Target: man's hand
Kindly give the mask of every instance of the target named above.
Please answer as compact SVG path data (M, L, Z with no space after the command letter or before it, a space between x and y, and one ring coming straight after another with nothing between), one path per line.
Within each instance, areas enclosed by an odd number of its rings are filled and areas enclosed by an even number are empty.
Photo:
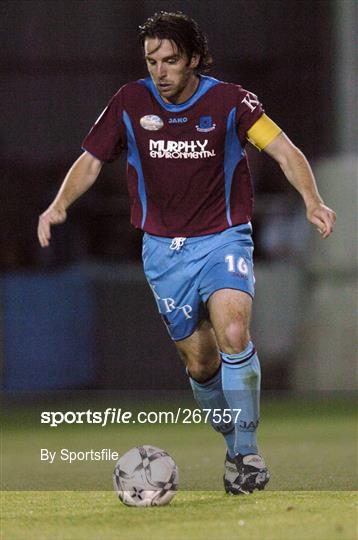
M282 132L264 148L264 151L276 160L279 164L289 182L294 186L301 195L306 205L306 215L308 220L315 225L324 239L332 233L334 224L336 220L336 213L328 207L324 205L318 191L314 176L309 164L302 152L290 141L286 135Z
M66 209L85 192L90 188L97 178L101 170L103 163L101 161L85 151L76 161L72 166L68 172L55 199L45 212L40 215L38 226L38 237L41 247L48 247L51 237L51 226L63 223L67 217Z
M307 207L307 219L314 225L315 225L322 236L325 240L332 233L333 229L336 219L336 214L333 210L326 206L322 203L316 203Z
M50 242L51 236L51 226L63 223L66 220L67 216L66 210L63 208L58 208L51 205L45 212L40 215L37 229L38 237L41 247L48 247Z

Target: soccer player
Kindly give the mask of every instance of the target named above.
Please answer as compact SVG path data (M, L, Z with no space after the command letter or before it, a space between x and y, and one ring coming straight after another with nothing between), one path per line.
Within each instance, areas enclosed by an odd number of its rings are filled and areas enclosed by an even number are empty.
M319 195L311 168L303 154L265 113L257 96L238 85L224 82L204 75L211 63L206 38L196 22L184 14L160 12L147 20L138 33L150 77L125 84L112 98L84 140L82 154L70 169L54 201L39 218L38 235L42 248L49 245L52 226L65 221L67 208L95 182L104 163L114 161L122 151L127 151L127 170L132 224L144 231L143 246L144 270L161 315L180 355L184 361L195 398L202 408L211 409L210 421L215 429L223 434L227 447L225 463L224 486L227 493L238 494L264 488L269 479L269 472L257 448L256 433L259 420L260 366L256 348L250 338L249 327L254 290L252 229L250 224L253 194L245 147L248 141L277 161L287 179L300 193L305 204L307 218L326 239L331 234L336 217Z

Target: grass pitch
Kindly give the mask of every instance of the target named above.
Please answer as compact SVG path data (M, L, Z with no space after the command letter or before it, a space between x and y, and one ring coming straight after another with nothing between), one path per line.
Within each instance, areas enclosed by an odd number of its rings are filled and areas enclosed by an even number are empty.
M265 491L246 496L232 497L222 491L223 440L206 425L172 425L112 426L99 430L91 426L69 426L44 430L42 426L19 421L19 415L5 426L2 464L3 478L1 539L6 540L143 540L216 540L220 538L271 540L351 540L357 539L356 488L355 475L356 452L355 414L353 402L326 402L290 401L281 399L262 403L263 420L259 435L260 447L272 473L272 479ZM44 445L53 449L64 447L76 449L109 447L118 449L121 453L138 444L153 444L169 451L178 463L180 474L180 490L170 505L162 508L128 508L120 503L111 489L112 462L99 462L87 464L39 463L38 449Z
M144 538L150 540L217 540L223 538L266 540L356 540L356 514L354 506L355 494L347 492L261 492L249 496L231 497L221 492L179 492L168 507L154 508L129 508L119 503L111 492L6 492L4 500L6 515L2 531L4 540L138 540Z

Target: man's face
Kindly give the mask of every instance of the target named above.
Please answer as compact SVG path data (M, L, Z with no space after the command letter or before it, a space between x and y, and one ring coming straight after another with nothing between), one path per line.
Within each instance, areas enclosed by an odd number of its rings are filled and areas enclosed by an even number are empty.
M175 44L167 39L160 40L157 38L147 38L144 43L145 57L149 73L155 85L164 101L174 103L180 103L189 99L196 88L198 80L194 70L199 61L199 56L193 56L191 60L184 54L180 54Z

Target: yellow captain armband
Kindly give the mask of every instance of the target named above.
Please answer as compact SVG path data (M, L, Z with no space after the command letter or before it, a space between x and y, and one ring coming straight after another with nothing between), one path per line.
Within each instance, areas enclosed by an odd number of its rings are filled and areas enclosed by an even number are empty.
M247 138L251 144L252 144L261 151L271 142L282 132L281 128L274 122L264 113L247 132Z

